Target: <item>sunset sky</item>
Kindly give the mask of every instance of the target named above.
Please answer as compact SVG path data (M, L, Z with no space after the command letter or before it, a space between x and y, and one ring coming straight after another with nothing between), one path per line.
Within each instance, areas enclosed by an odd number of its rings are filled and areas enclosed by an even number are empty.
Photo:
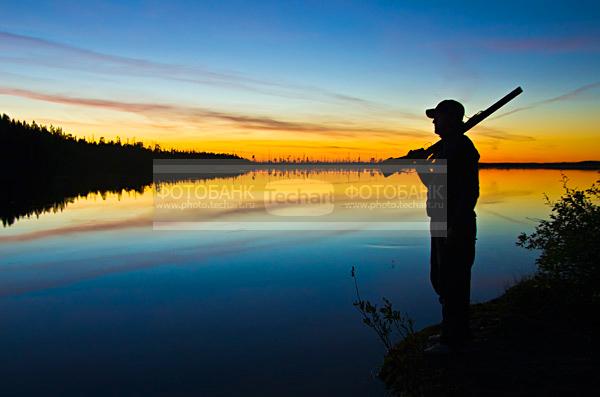
M481 161L561 161L600 160L600 2L546 1L463 2L450 5L444 1L246 1L117 1L113 2L25 1L0 1L0 111L18 119L59 126L77 136L134 139L171 148L227 152L260 159L289 156L333 159L386 158L435 142L431 121L425 117L424 110L449 97L463 102L468 116L482 110L520 84L525 92L469 134L481 153Z

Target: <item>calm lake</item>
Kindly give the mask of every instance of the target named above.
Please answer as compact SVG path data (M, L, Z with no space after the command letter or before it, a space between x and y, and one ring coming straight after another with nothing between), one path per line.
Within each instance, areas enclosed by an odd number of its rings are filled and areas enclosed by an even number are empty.
M269 185L282 189L312 183L312 189L332 189L331 200L344 204L343 196L356 184L377 186L380 181L418 186L417 176L411 173L384 178L375 172L317 172L287 176L262 172L222 178L147 186L143 193L95 194L74 200L61 210L21 219L0 229L0 368L3 394L146 395L150 394L212 396L259 395L363 396L384 394L383 386L374 376L385 351L374 332L362 324L361 317L352 304L356 297L350 268L355 265L362 297L375 302L386 296L400 309L412 316L418 328L440 321L439 305L428 280L429 234L425 209L416 205L410 208L336 207L333 212L321 203L297 231L285 226L298 214L293 206L268 207L263 201ZM477 207L478 221L477 258L473 269L472 300L477 303L497 296L515 280L532 272L536 255L514 245L519 232L531 232L538 220L549 214L543 195L558 199L562 190L560 170L503 170L485 169L480 172L481 196ZM247 197L240 193L237 207L202 206L200 199L194 208L156 207L166 188L177 203L179 191L207 193L235 185L256 186ZM599 176L597 171L564 171L571 187L588 188ZM373 227L385 221L397 222L396 228ZM347 227L336 227L341 220L357 222ZM278 224L264 222L267 217L280 220Z

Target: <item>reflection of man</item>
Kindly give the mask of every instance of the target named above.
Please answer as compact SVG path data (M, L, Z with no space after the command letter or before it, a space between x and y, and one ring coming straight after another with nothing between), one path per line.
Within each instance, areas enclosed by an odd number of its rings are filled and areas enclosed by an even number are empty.
M441 334L431 339L438 339L437 343L425 350L428 354L446 353L465 345L470 338L469 325L470 286L471 272L475 254L476 222L474 208L479 195L478 168L479 154L470 139L465 135L463 126L464 108L459 102L452 100L444 100L438 104L436 108L426 110L426 115L433 120L436 134L441 137L441 144L430 158L434 162L438 159L447 159L447 189L435 189L438 178L425 172L419 172L420 179L429 187L428 214L431 218L432 226L437 222L447 221L447 234L443 237L435 235L432 227L431 248L431 282L442 306L442 321ZM433 208L440 202L431 196L434 191L446 193L445 211L440 211Z

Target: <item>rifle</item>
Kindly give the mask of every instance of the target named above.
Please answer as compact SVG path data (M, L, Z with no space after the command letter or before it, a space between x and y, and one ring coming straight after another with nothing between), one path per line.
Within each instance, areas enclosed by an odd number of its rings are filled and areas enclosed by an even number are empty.
M463 125L463 129L462 133L465 133L495 112L517 96L523 92L522 88L519 86L492 105L486 109L477 113L469 119ZM441 140L426 148L422 148L409 151L407 155L399 158L400 159L428 159L441 145ZM392 161L397 159L388 159Z

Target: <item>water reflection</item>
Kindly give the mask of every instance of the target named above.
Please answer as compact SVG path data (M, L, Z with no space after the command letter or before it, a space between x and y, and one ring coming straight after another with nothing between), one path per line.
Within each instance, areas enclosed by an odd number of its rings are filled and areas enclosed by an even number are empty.
M19 219L33 216L37 217L46 212L60 212L78 199L94 194L105 196L109 194L118 194L123 191L135 191L141 193L144 187L152 182L151 178L116 178L112 177L104 179L98 177L77 179L45 178L33 180L10 180L5 182L0 201L0 218L5 227L13 224Z
M0 366L11 389L27 394L109 394L116 387L124 394L177 390L180 394L237 395L241 389L259 395L381 395L381 385L370 375L383 356L379 343L361 323L352 306L354 294L349 268L357 265L361 275L361 291L365 299L378 300L384 295L416 319L418 328L439 320L438 306L428 280L429 232L416 230L377 231L365 229L313 231L250 230L228 231L154 231L156 185L149 184L132 191L89 195L70 200L61 212L41 213L38 218L21 218L0 230L0 312L3 320L0 329ZM561 173L553 170L481 170L481 201L477 208L479 228L477 257L473 271L473 301L487 300L501 293L506 283L532 270L534 255L513 245L518 232L532 230L537 218L546 217L548 210L543 203L543 192L556 199L561 191ZM333 184L337 200L352 183L409 182L415 175L403 174L384 179L378 173L329 171L308 176ZM168 182L178 186L225 185L251 183L262 186L282 178L280 174L256 172L207 181ZM264 216L264 210L224 212L213 219L255 221ZM599 177L595 171L567 171L573 187L586 187ZM423 219L423 209L401 212L408 219ZM368 209L359 210L367 222ZM172 210L176 219L182 211Z
M353 171L296 171L259 170L216 178L212 176L197 180L162 182L116 192L91 193L77 199L70 197L51 207L61 209L44 214L36 210L39 218L22 219L0 232L0 248L5 258L2 268L3 276L0 280L0 295L5 296L69 283L105 274L159 265L166 262L201 258L206 261L221 255L241 255L247 249L271 249L283 236L292 236L300 245L316 239L325 246L338 237L354 248L402 253L422 245L425 228L414 227L428 222L422 207L402 208L345 207L351 199L345 193L358 182L365 186L382 186L386 184L401 186L420 185L414 173L397 174L387 178L371 170ZM481 250L481 246L493 246L497 242L485 236L502 236L510 248L517 233L531 229L538 219L546 216L547 210L543 202L543 193L556 198L561 194L560 172L547 170L481 170L481 199L477 208L480 233L479 240L481 256L491 255L494 251ZM300 217L274 215L264 208L265 187L274 182L287 180L300 184L304 181L324 181L334 186L336 207L333 213L315 217L303 217L314 222L303 228L311 233L291 232L282 233L282 227L270 228L272 218L288 224ZM239 208L183 208L176 207L157 208L157 195L166 185L188 191L211 185L217 189L245 186L254 186L253 195L245 198ZM171 221L206 221L205 227L176 232L159 232L152 226L164 219ZM584 187L592 183L599 173L588 171L569 171L572 186ZM411 226L396 229L389 233L382 232L374 238L368 234L372 224L385 224L389 221L400 221ZM207 234L201 232L226 222L233 230ZM324 220L332 220L347 226L327 230ZM183 196L171 201L180 204L188 199ZM255 225L262 222L268 226L257 229ZM425 196L417 195L416 199L425 202ZM110 255L102 250L110 246ZM201 201L211 201L202 196Z

